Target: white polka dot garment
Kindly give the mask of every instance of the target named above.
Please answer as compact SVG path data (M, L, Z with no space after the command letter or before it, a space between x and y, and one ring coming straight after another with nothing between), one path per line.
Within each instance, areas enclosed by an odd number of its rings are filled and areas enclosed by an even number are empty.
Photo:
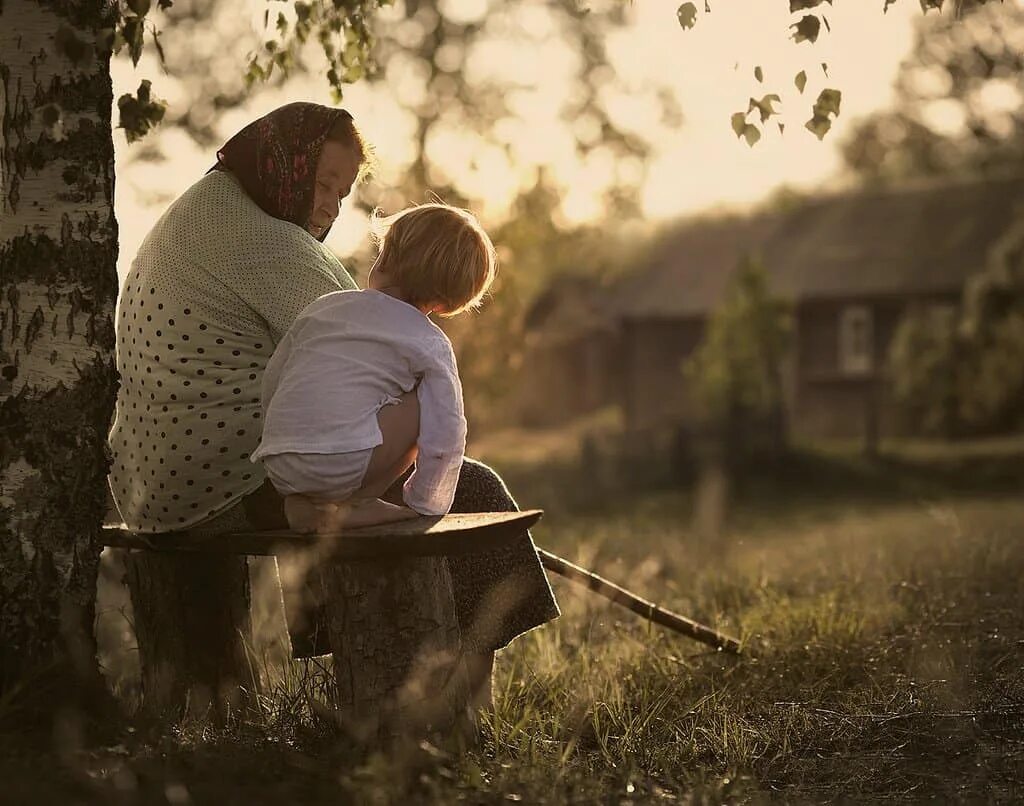
M217 170L203 177L170 206L143 242L122 289L117 312L117 364L121 380L109 442L114 457L108 483L125 525L134 531L155 533L184 529L209 519L264 483L264 470L248 461L261 436L260 388L263 372L276 344L302 309L324 293L357 287L335 256L300 227L265 214L245 193L232 175Z

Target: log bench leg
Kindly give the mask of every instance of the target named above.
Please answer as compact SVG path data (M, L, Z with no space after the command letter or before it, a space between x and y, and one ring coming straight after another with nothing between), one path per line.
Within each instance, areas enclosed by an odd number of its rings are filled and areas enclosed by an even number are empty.
M328 604L328 632L333 653L338 696L338 718L344 730L361 744L377 745L430 734L471 740L477 728L470 702L470 689L447 564L441 557L324 562L321 575Z
M177 719L187 714L223 720L229 710L244 705L241 687L253 694L260 684L247 656L246 642L251 636L249 575L245 557L230 555L192 555L131 550L124 559L132 602L142 677L144 710L154 716Z

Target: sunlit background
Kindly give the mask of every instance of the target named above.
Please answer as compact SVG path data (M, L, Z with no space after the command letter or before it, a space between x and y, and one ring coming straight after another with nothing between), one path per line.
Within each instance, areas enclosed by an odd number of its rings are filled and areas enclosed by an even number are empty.
M1020 2L949 4L925 14L920 2L835 2L791 11L788 2L675 3L559 0L403 0L381 10L375 21L377 71L345 88L342 101L377 152L377 173L348 199L327 243L359 282L373 259L367 221L374 207L387 214L437 196L477 212L497 245L502 271L484 310L444 324L456 346L474 440L512 426L566 426L592 414L631 430L700 430L725 403L693 400L717 384L743 407L780 408L783 430L868 440L920 431L991 431L1006 428L1012 384L951 414L920 415L918 402L940 387L952 347L937 347L933 364L892 370L893 359L922 350L910 313L923 305L949 329L962 310L961 333L972 332L970 287L998 287L1005 272L986 257L1012 235L1017 184L995 182L1016 172L1024 141L1020 54L1024 48L1024 10ZM123 278L140 242L163 209L213 165L217 148L245 125L279 105L298 99L334 104L322 48L310 38L289 74L246 85L248 61L277 37L276 20L294 19L294 4L253 0L245 11L209 0L178 0L160 17L165 66L148 47L137 67L122 55L114 63L115 97L148 79L169 110L155 133L132 145L117 131L117 214L121 226L119 272ZM742 327L758 318L741 307L762 298L793 306L779 321L779 349L751 372L742 341L773 341L762 333L726 334L730 315ZM743 265L764 277L745 290L733 282ZM821 20L815 41L800 41L798 21ZM759 372L770 388L742 386ZM1001 336L974 337L984 351ZM732 294L735 311L721 309Z
M690 31L677 24L674 3L650 1L620 4L621 22L598 28L608 62L589 69L599 101L613 125L644 143L645 155L628 157L600 145L601 121L589 112L568 119L565 111L581 88L574 74L584 57L560 33L565 17L543 1L491 5L483 0L449 0L440 4L446 16L463 23L485 23L486 32L464 54L457 43L441 47L436 62L461 69L447 81L501 87L509 108L492 123L490 142L442 108L425 146L429 183L454 185L491 226L507 219L513 198L533 185L542 166L557 187L559 220L567 224L600 220L609 214L603 193L616 182L637 190L639 220L648 225L709 208L740 207L758 202L780 187L811 188L841 183L844 171L836 149L856 118L892 102L891 84L912 43L913 25L922 15L917 2L899 2L883 16L879 3L842 2L827 11L833 29L814 44L791 41L787 4L762 2L720 3ZM296 98L332 103L322 64L310 55L311 72L244 90L241 81L247 53L259 46L264 2L255 2L247 19L202 0L179 0L171 11L183 20L169 25L163 36L172 74L163 73L150 49L136 68L123 55L114 64L115 98L150 77L156 94L170 102L169 121L194 110L186 128L165 125L149 140L129 146L117 132L117 213L121 226L120 273L123 277L140 241L165 206L212 165L215 148L253 118ZM426 66L412 51L425 35L417 22L405 21L402 2L383 12L383 27L411 48L388 57L378 82L352 85L343 102L379 153L380 171L374 181L382 190L401 184L417 154L416 111L430 104L425 87ZM764 137L753 149L732 134L729 117L769 91L780 94L784 135L771 122ZM803 128L816 94L827 85L843 90L843 111L823 143ZM327 243L344 259L366 244L366 216L348 204ZM793 78L802 69L809 77L803 94L798 93ZM233 96L223 110L213 107L212 94ZM381 202L399 205L410 200L385 195ZM196 141L188 127L204 129L204 140ZM578 152L577 141L594 147L585 155ZM753 76L757 65L763 69L763 84Z

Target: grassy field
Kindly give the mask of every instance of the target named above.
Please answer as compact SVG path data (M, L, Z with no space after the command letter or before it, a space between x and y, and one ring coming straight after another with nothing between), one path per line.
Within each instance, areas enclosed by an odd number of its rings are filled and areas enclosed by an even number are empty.
M429 745L397 760L374 757L356 762L342 755L302 705L301 689L317 686L316 670L296 668L268 700L263 714L218 733L196 724L166 736L139 729L115 746L79 752L45 780L23 780L0 769L13 797L53 795L55 802L272 803L585 803L707 803L861 801L1020 802L1024 797L1024 498L1014 494L1024 461L1016 452L923 452L911 461L905 457L872 462L821 454L804 460L803 470L749 479L738 486L726 530L717 544L699 543L690 532L692 499L672 487L605 498L599 512L555 508L534 534L538 544L680 612L742 638L746 650L741 658L726 657L638 618L558 579L553 580L564 614L556 623L522 637L497 657L495 711L485 717L482 749L457 757ZM511 478L529 469L508 464ZM536 490L546 488L534 467Z

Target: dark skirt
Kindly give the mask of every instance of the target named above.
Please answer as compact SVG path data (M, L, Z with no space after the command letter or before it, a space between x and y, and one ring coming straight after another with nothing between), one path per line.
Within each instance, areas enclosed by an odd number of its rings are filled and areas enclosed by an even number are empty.
M447 559L464 648L469 652L486 653L503 647L519 635L558 617L559 609L528 530L524 530L519 540L498 549ZM306 657L329 653L325 623L321 609L317 574L309 573L300 589L284 589L285 608L294 657ZM206 533L221 533L240 530L286 528L282 499L268 481L258 490L218 517L191 530ZM452 511L460 513L518 510L517 505L499 476L483 463L466 458L462 466ZM383 497L397 503L401 503L401 483L400 479Z

